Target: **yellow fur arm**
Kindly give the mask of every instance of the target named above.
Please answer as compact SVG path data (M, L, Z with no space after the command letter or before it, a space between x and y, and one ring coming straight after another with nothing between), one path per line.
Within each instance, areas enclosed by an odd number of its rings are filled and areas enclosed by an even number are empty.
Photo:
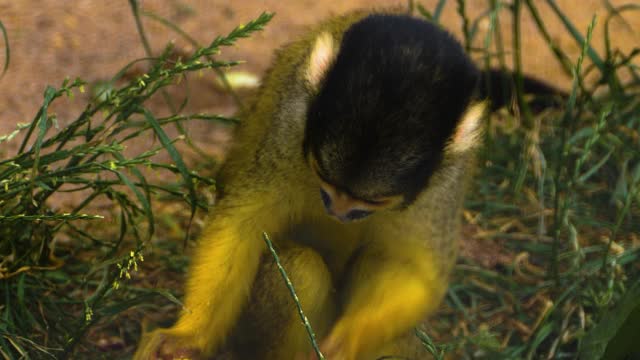
M264 245L255 214L256 209L234 207L225 211L224 204L220 204L200 239L191 264L188 278L183 310L177 322L172 328L157 330L145 336L134 359L148 359L165 358L162 354L172 355L168 358L178 358L183 355L189 357L208 356L217 350L231 330L242 308L246 302L255 277Z
M195 345L207 354L211 353L227 336L247 299L258 267L261 254L264 247L260 231L246 231L255 228L252 224L230 224L214 219L210 226L200 239L201 243L192 263L185 296L184 309L174 328L190 332L194 338Z
M404 255L411 254L410 258L395 258L383 260L379 257L371 256L361 260L357 267L353 281L354 287L349 290L350 296L344 312L332 330L323 347L328 359L350 360L366 358L366 354L379 348L391 340L413 328L428 314L434 311L440 303L446 289L447 281L437 274L441 275L434 263L429 262L429 256L419 256L420 250L412 253L408 251ZM394 253L390 250L387 254Z

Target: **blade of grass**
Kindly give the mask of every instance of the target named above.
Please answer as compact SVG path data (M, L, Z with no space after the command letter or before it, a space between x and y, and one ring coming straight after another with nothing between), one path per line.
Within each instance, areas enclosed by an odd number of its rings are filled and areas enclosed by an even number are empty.
M6 73L9 67L10 61L10 47L8 35L7 31L2 21L0 21L0 30L2 33L4 41L5 47L5 61L2 72L0 75L0 79L2 79Z
M558 17L572 36L576 41L582 48L586 48L586 52L589 57L593 63L597 66L602 74L606 73L605 65L602 59L589 43L589 41L585 39L579 31L573 24L567 16L563 13L554 0L546 0L547 4L551 7L553 11Z
M145 51L149 58L153 58L153 53L144 29L142 22L140 18L139 9L139 4L137 0L129 0L129 4L136 24L136 28L139 35ZM176 113L177 109L174 104L166 89L162 89L161 92L165 102L171 111L172 113ZM175 124L183 135L185 132L184 128L179 123Z
M446 5L447 0L439 0L433 13L433 20L437 23L439 23L441 15L445 5Z
M421 15L427 19L437 24L439 24L440 17L445 4L446 4L447 0L439 0L437 4L433 13L426 9L423 5L419 3L417 4L417 8Z
M122 172L113 167L109 167L105 169L114 173L135 195L142 206L149 225L148 232L148 239L153 235L155 228L154 216L150 200L149 188L146 183L146 180L139 170L135 168L131 169L134 174L140 181L140 182L145 192L144 195L135 184ZM122 159L121 154L116 156Z
M458 14L462 20L462 32L464 40L464 47L466 52L469 53L471 52L472 43L473 39L469 27L469 20L466 13L466 0L456 0L457 5L456 10Z
M303 310L292 283L280 261L279 257L267 233L263 233L263 238L271 253L290 293L297 307L298 313L310 339L313 348L318 359L321 360L325 359L318 346L314 332Z
M561 196L563 196L559 190L561 187L563 169L566 169L565 164L566 158L569 152L568 145L568 134L569 130L574 128L573 124L577 93L581 79L580 77L583 61L589 47L588 43L591 41L592 33L596 23L596 17L594 16L588 27L586 41L583 45L581 53L573 70L573 82L572 89L569 96L562 120L562 127L559 151L555 173L555 184L556 192L554 200L554 213L553 238L551 252L551 258L548 276L554 280L556 287L560 285L558 261L560 236L564 227L567 223L566 219L568 215L569 205L568 199L561 200ZM569 184L569 191L571 191L571 184Z
M178 26L167 19L155 13L146 11L141 11L142 15L146 16L162 24L177 33L188 41L192 45L196 48L203 47L196 39L192 37ZM239 108L240 112L244 111L244 105L237 93L232 87L223 71L218 68L213 69L222 82L225 89L232 97L236 105ZM207 56L208 61L213 61L213 57Z
M534 126L532 114L528 104L524 98L524 79L522 65L521 50L521 16L522 0L514 0L512 11L513 15L513 61L514 67L515 93L518 106L519 115L523 125L526 130L526 135L521 154L522 157L519 172L514 184L514 189L517 194L521 191L529 165L531 156L529 150L533 144L532 133Z
M601 320L585 337L580 347L580 359L592 360L602 359L609 344L617 335L628 336L631 334L617 334L623 326L625 322L636 308L640 308L640 281L636 281L636 283L631 287L617 306L611 309L607 309Z
M141 111L147 121L152 127L156 135L171 157L183 178L185 186L187 187L189 194L189 202L191 209L190 224L195 215L197 207L196 208L197 198L194 182L180 154L174 146L172 142L162 128L155 117L146 109L141 109ZM190 232L187 229L186 233L187 239L186 237L185 242L189 237Z

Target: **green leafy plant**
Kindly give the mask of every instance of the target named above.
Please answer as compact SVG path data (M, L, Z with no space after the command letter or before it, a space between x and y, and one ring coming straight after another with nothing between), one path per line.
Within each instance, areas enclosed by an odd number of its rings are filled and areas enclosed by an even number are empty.
M77 118L60 128L54 114L49 114L49 106L60 97L86 91L83 80L65 80L59 88L46 87L42 106L31 123L0 139L0 144L23 135L18 153L0 161L0 286L2 297L0 328L0 353L6 358L67 358L96 322L116 315L148 298L149 292L117 291L144 258L143 252L157 225L156 200L160 197L187 202L192 219L197 209L206 209L209 203L199 188L215 185L210 176L201 175L188 166L178 147L188 136L182 131L170 131L171 126L179 127L182 122L197 120L235 122L219 115L177 113L159 118L146 105L155 94L176 83L188 73L234 66L238 62L213 59L222 46L232 46L237 40L261 29L273 15L264 13L257 18L185 56L176 60L171 45L159 56L149 60L151 65L147 72L119 87L116 82L135 62L129 65L99 91ZM56 196L71 196L78 193L82 201L63 211L50 207L47 200ZM155 144L145 151L133 154L127 150L127 143L143 140ZM104 223L105 215L91 212L100 208L107 208L106 215L116 226L114 231ZM79 255L90 250L92 259L83 261ZM64 246L55 239L74 239ZM87 227L87 222L95 222L94 227Z
M462 256L441 313L416 333L434 358L537 359L618 356L629 349L624 333L636 329L640 247L640 76L637 64L640 48L624 53L611 46L610 22L640 9L637 4L609 6L609 15L594 20L589 28L579 29L553 0L544 1L582 51L574 59L553 39L535 0L489 1L486 10L473 18L465 0L438 0L432 10L411 2L418 13L438 23L448 2L459 15L465 48L485 66L503 68L513 62L515 86L520 88L524 70L520 18L527 13L556 58L558 67L573 80L563 105L537 113L530 109L521 91L515 92L515 110L489 118L487 143L466 209L467 232L488 260ZM31 123L19 125L14 132L0 137L0 145L20 139L19 152L0 161L0 353L5 358L66 358L83 353L78 349L107 319L131 323L129 308L162 310L158 297L177 304L178 285L165 290L148 284L136 286L127 280L146 257L159 256L170 267L183 272L186 261L175 242L162 242L148 252L149 240L160 225L188 229L197 209L207 209L206 189L216 185L208 174L197 173L181 150L192 145L182 124L187 121L236 122L224 117L207 114L183 114L181 105L170 116L156 116L148 102L161 93L189 73L209 70L218 71L237 63L215 60L219 49L262 28L272 16L267 13L203 47L166 19L138 9L137 0L130 2L144 43L145 39L139 16L145 16L176 31L198 50L178 59L170 46L157 58L148 50L150 69L127 83L121 80L136 60L95 91L95 98L80 115L61 128L48 106L63 96L72 96L89 86L80 80L65 80L60 87L45 89L43 105ZM184 201L187 210L178 222L161 211L163 200ZM55 196L76 196L81 200L70 209L56 209L48 205ZM591 47L593 23L604 25L602 53ZM125 148L128 142L152 139L152 148L134 155ZM512 16L513 44L505 44L500 32L506 16ZM140 331L123 325L116 334L135 344ZM113 351L117 359L133 349L129 347ZM8 66L9 46L5 45L5 70ZM1 22L0 27L6 44L9 36Z
M432 322L431 336L450 345L446 350L457 358L576 358L590 349L599 348L603 352L613 337L598 337L602 330L621 327L634 306L628 299L629 288L640 275L637 263L640 253L637 235L640 231L640 143L640 77L636 63L640 49L636 48L625 54L611 47L609 25L611 19L640 8L632 4L609 8L610 14L603 19L594 18L588 29L580 31L552 0L545 1L569 34L582 49L580 56L574 60L553 41L535 2L514 0L510 3L491 1L489 9L477 18L463 20L463 31L466 47L483 58L486 67L505 67L508 53L499 32L500 17L510 13L513 18L513 41L510 52L514 66L515 96L516 117L506 112L491 119L487 145L480 162L482 166L467 204L467 218L475 229L476 240L494 251L490 266L477 264L474 259L462 258L446 302L449 310ZM523 77L520 14L527 11L558 61L558 66L574 80L564 105L536 114L527 108L520 82ZM591 47L593 29L598 20L604 23L604 54ZM466 19L465 1L456 1L458 13ZM488 30L482 39L478 25L483 20L488 21Z

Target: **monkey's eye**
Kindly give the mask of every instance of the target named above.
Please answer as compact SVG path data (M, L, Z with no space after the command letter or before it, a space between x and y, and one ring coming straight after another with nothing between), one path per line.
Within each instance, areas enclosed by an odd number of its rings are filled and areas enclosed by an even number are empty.
M346 217L350 220L356 220L364 218L372 214L372 211L362 210L356 209L358 210L352 210L347 213Z
M329 195L325 190L321 189L320 188L320 193L322 201L325 207L325 208L329 209L331 205L331 199Z

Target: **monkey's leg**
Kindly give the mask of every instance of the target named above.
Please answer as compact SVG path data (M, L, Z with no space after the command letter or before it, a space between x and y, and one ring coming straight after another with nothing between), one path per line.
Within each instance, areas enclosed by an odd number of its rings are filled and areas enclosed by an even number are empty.
M344 360L367 359L373 354L413 328L425 315L434 311L439 304L446 290L447 280L442 274L441 268L429 251L420 246L388 241L384 243L371 243L360 253L355 261L346 290L347 294L343 312L331 331L329 336L323 343L323 350L327 358Z
M237 359L260 359L289 360L294 358L296 354L307 354L312 349L308 335L300 319L297 308L272 256L264 254L251 294L250 302L240 318L238 327L234 332L231 346ZM291 280L303 309L318 338L325 336L334 317L334 303L331 295L332 283L330 274L322 258L311 248L294 245L293 247L279 249L280 261Z
M282 215L272 211L268 217L264 215L263 206L272 203L271 199L260 198L259 194L251 193L251 199L237 199L223 198L216 206L206 228L200 238L198 246L192 258L187 284L183 310L176 324L168 329L159 329L144 336L134 359L172 359L184 356L191 358L205 357L210 355L218 349L233 326L246 302L264 249L264 243L261 235L262 231L276 232Z

